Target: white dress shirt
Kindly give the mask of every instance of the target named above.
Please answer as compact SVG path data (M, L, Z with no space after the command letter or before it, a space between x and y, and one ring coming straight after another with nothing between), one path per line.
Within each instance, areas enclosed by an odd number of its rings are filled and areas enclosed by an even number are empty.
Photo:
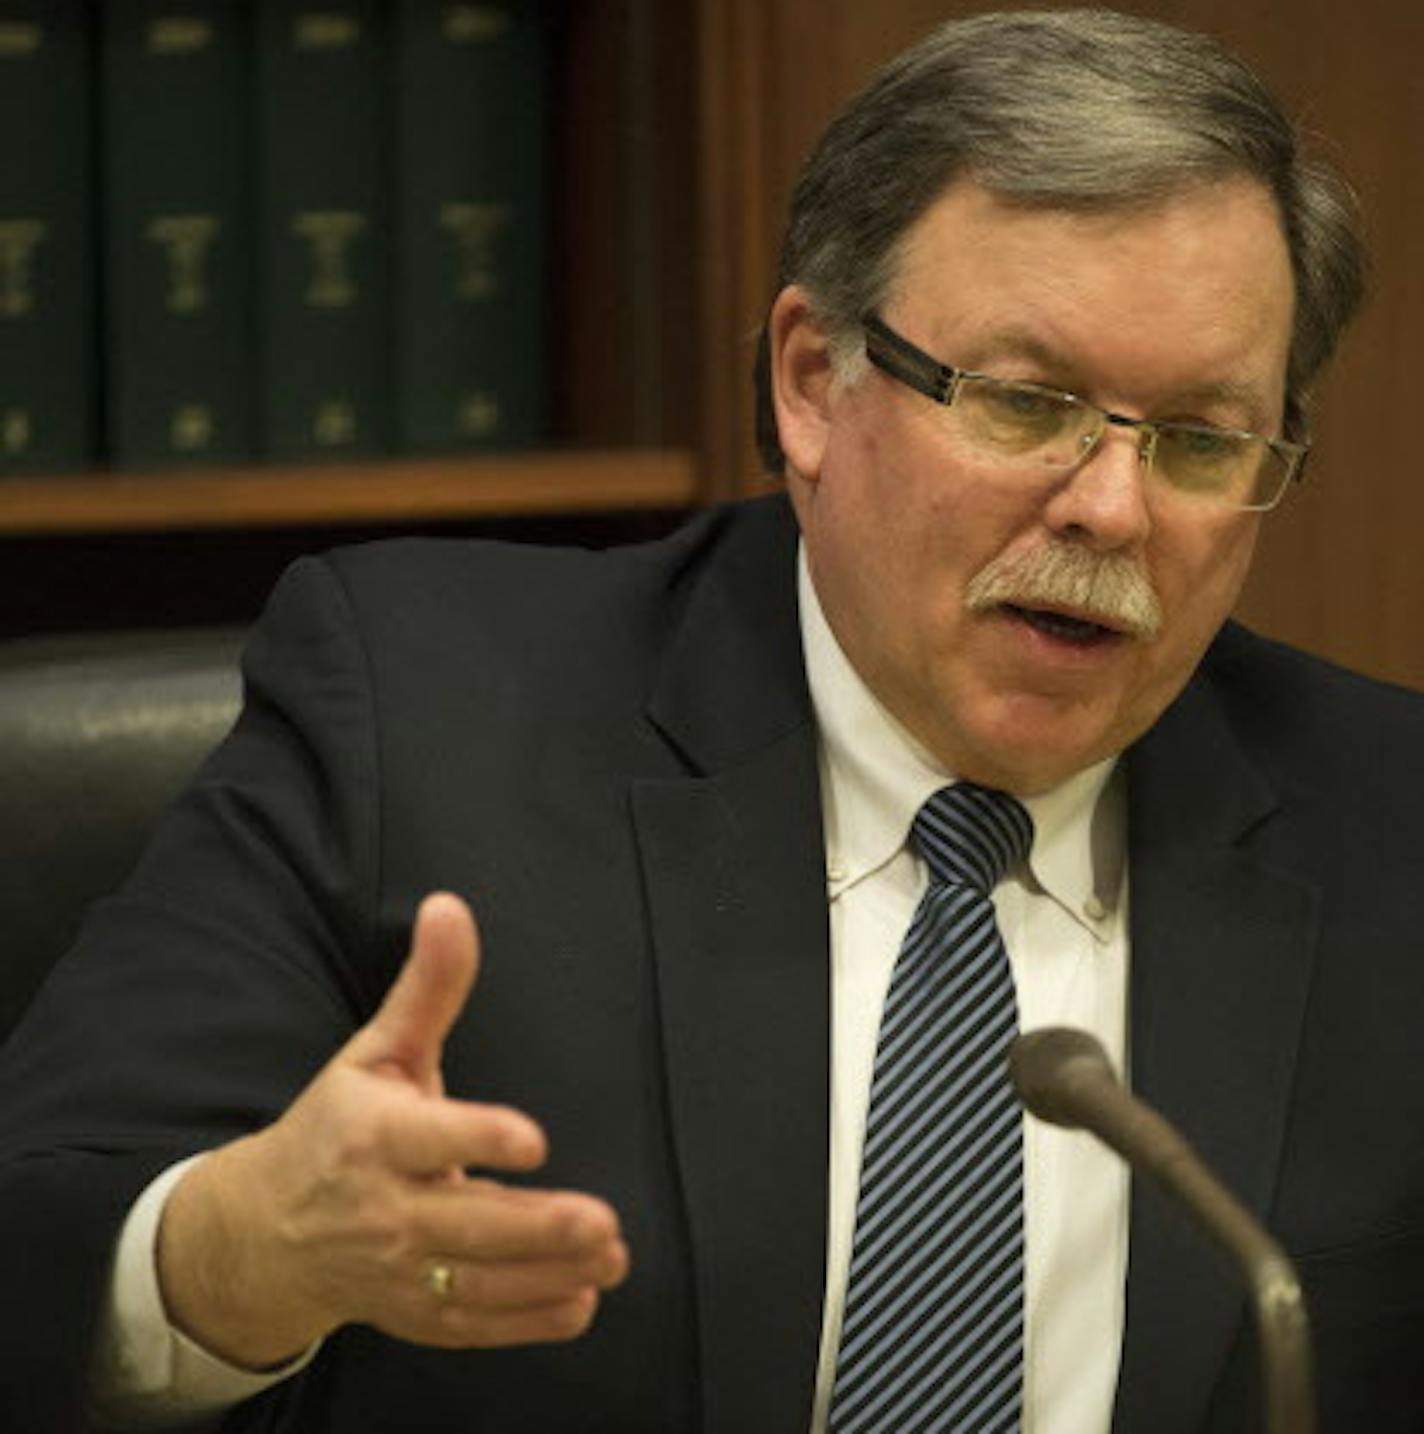
M233 1366L212 1356L168 1323L156 1272L157 1232L166 1200L188 1168L203 1156L195 1156L169 1167L147 1187L131 1211L120 1236L95 1353L92 1407L102 1422L143 1427L219 1412L259 1393L308 1364L320 1345L278 1370L257 1373Z
M852 1243L862 1141L881 1008L898 950L927 879L923 864L906 843L913 817L927 796L954 777L931 759L880 706L843 655L821 611L802 555L800 562L801 622L808 677L819 730L831 934L832 1064L827 1285L812 1434L824 1434ZM1025 1434L1101 1434L1108 1429L1120 1351L1127 1242L1127 1176L1121 1162L1089 1137L1025 1120L1026 1255ZM1014 975L1022 1030L1067 1023L1093 1032L1123 1070L1127 957L1122 793L1110 761L1079 774L1046 796L1025 801L1036 830L1027 869L1008 875L993 895ZM95 1365L95 1406L105 1416L150 1423L205 1413L250 1397L305 1366L316 1349L279 1371L256 1374L228 1365L200 1349L168 1324L155 1275L156 1236L164 1202L186 1165L165 1171L136 1203L120 1236Z
M817 601L803 556L800 575L802 630L809 684L819 729L832 961L832 1090L826 1299L812 1432L825 1433L852 1244L861 1152L881 1010L899 948L928 880L923 862L906 842L915 814L926 799L954 777L919 747L869 692L837 644ZM1025 1116L1025 1434L1103 1434L1109 1427L1121 1345L1127 1246L1128 1180L1123 1162L1084 1133L1061 1130ZM1025 800L1036 830L1027 868L1009 874L992 895L1016 984L1021 1030L1071 1024L1096 1034L1119 1070L1123 1069L1127 964L1123 797L1113 761L1077 775L1046 796Z

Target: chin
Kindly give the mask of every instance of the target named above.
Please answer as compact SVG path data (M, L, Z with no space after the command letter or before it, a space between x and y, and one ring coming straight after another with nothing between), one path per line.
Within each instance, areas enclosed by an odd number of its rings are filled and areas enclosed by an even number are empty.
M951 751L945 754L946 765L962 778L1027 796L1040 794L1123 749L1129 740L1114 723L1082 712L1041 711L1042 704L1033 704L1038 709L1030 714L1020 711L996 713L995 719L956 729Z
M1037 749L990 755L980 761L967 763L961 775L967 780L1025 797L1037 796L1050 791L1079 771L1095 764L1104 754L1085 755L1079 754L1068 755Z

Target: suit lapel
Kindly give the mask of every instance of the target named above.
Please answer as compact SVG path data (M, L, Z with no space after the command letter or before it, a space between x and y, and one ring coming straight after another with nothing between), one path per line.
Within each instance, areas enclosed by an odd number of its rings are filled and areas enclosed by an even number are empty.
M795 530L785 513L769 525L762 512L699 578L650 705L651 720L689 768L686 778L636 783L632 801L656 964L674 1150L683 1184L697 1295L704 1427L708 1434L804 1427L809 1419L823 1300L829 1075L829 979L826 896L815 735L805 688L795 596Z
M1312 969L1319 892L1272 854L1280 818L1274 796L1239 746L1204 680L1199 678L1128 757L1131 924L1130 1056L1134 1089L1176 1123L1219 1177L1263 1221L1269 1213L1281 1150L1295 1057ZM1235 1271L1155 1188L1133 1182L1126 1329L1114 1428L1167 1434L1199 1428L1230 1344L1248 1310Z

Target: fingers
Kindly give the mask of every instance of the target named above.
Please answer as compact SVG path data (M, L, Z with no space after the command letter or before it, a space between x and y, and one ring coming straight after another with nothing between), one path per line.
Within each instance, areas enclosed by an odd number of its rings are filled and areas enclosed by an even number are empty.
M452 893L432 893L421 903L414 923L410 953L376 1013L332 1063L338 1079L356 1071L404 1078L392 1085L431 1099L409 1101L397 1087L383 1093L364 1089L352 1093L351 1103L369 1116L349 1123L359 1145L356 1156L378 1153L400 1172L421 1177L479 1165L498 1170L530 1170L543 1162L547 1148L540 1128L526 1116L505 1108L444 1100L441 1059L444 1042L470 995L479 966L478 932L468 904Z
M410 954L374 1017L347 1048L348 1057L368 1068L394 1064L423 1086L438 1085L442 1044L473 989L478 967L478 936L473 916L465 902L451 893L433 893L420 904L414 924Z
M468 906L452 894L436 893L420 904L409 955L377 1012L272 1127L251 1139L260 1156L261 1226L245 1244L257 1252L248 1261L257 1290L295 1291L288 1304L302 1316L287 1323L298 1333L316 1334L351 1322L370 1324L402 1339L448 1346L491 1346L571 1339L588 1327L602 1292L624 1280L630 1263L615 1213L602 1200L575 1192L512 1189L467 1171L531 1171L547 1159L547 1140L538 1124L518 1110L446 1097L440 1071L444 1043L472 991L479 964L478 934ZM245 1324L234 1350L266 1350ZM285 1350L292 1336L285 1325L280 1332Z
M563 1303L580 1295L615 1288L627 1276L628 1264L626 1253L619 1245L578 1260L467 1262L452 1267L452 1291L472 1305L494 1314L514 1313Z
M413 1316L426 1326L422 1337L429 1343L489 1347L572 1339L587 1329L595 1314L601 1293L620 1284L628 1274L630 1260L613 1211L601 1201L578 1193L514 1190L489 1182L473 1182L461 1192L446 1191L434 1204L445 1206L422 1219L422 1234L435 1240L440 1253L425 1260L417 1274L421 1307ZM431 1269L441 1270L439 1282L430 1281Z
M520 1111L507 1107L452 1100L405 1099L400 1092L391 1092L380 1115L374 1115L369 1154L382 1165L407 1176L428 1177L474 1167L504 1171L528 1171L539 1167L547 1157L547 1140L538 1124Z
M535 1309L563 1303L582 1294L614 1288L628 1275L628 1256L620 1240L576 1256L526 1260L501 1259L432 1260L429 1264L442 1266L450 1271L448 1298L461 1301L470 1308L479 1308L495 1315Z
M448 1256L471 1261L558 1261L599 1263L610 1251L624 1251L617 1216L604 1201L578 1192L537 1190L511 1187L489 1180L471 1180L462 1185L431 1187L414 1216L423 1246Z
M442 1303L434 1312L422 1342L435 1346L450 1348L498 1348L570 1341L584 1334L592 1323L600 1301L597 1290L586 1289L571 1298L534 1307L508 1310L492 1310L480 1305L466 1304L454 1299Z

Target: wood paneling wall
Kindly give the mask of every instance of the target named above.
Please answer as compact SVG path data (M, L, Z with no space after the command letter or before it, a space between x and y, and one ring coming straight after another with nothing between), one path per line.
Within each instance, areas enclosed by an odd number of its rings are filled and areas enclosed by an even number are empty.
M1424 688L1424 283L1416 251L1424 242L1424 92L1418 73L1424 54L1424 4L1417 0L1128 0L1124 7L1215 32L1252 62L1361 193L1375 266L1373 296L1317 397L1315 450L1306 484L1266 519L1257 565L1241 602L1241 616L1262 630L1378 676ZM727 373L724 390L705 389L712 470L727 491L754 474L748 371L756 330L768 299L787 195L802 157L837 105L858 88L875 65L948 16L997 7L935 0L705 0L701 17L705 239L719 257L705 266L703 301L706 363Z

